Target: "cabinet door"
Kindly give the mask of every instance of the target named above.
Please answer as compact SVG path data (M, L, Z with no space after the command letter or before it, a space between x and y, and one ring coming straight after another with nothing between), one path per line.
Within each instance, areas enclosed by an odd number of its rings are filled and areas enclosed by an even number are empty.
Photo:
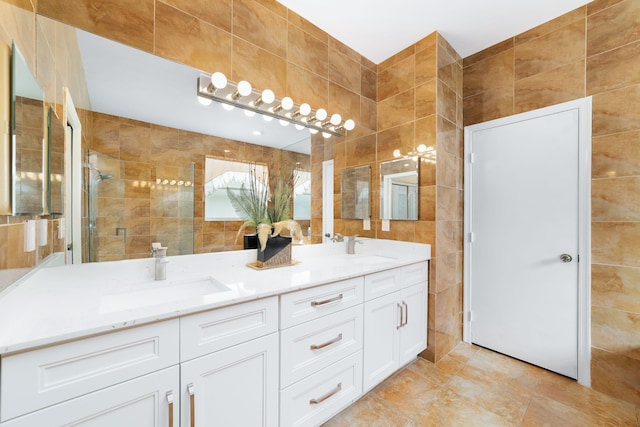
M400 292L395 292L375 299L365 303L364 316L365 316L364 329L363 392L367 391L390 375L399 367L398 352L399 345L398 336L398 331L401 321L401 307L398 302Z
M181 364L181 426L277 426L278 422L279 391L278 378L279 368L278 333L269 335L243 343Z
M411 361L421 352L426 348L427 324L427 288L426 283L420 283L401 290L400 303L404 307L403 319L404 325L399 330L400 338L400 360L399 362L401 366Z
M37 411L2 423L1 427L65 426L100 427L127 426L146 427L156 427L179 426L178 404L179 400L179 370L178 365L150 374Z

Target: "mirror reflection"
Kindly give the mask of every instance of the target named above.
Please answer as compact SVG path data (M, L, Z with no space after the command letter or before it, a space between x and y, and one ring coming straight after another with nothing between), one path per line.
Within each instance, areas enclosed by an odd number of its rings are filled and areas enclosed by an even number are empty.
M370 165L344 169L341 176L341 214L343 219L370 219Z
M418 220L418 190L419 180L418 173L419 163L417 159L413 158L407 158L381 163L381 177L380 175L381 186L380 195L381 219L406 220Z
M64 128L53 107L50 106L48 116L48 136L47 140L48 158L48 208L49 214L60 215L64 214L64 198L63 200L65 182L64 177Z
M168 247L168 255L242 249L242 244L235 243L236 218L207 221L211 213L205 186L207 181L205 160L212 157L238 162L266 163L271 171L276 169L310 171L310 134L307 129L299 130L292 125L284 126L276 120L266 121L259 114L249 117L238 108L229 111L216 102L206 105L201 104L196 96L195 83L202 71L194 69L80 30L75 30L89 97L88 103L81 99L78 106L90 117L91 127L83 127L82 139L88 141L89 157L82 158L83 172L83 188L88 197L88 218L81 219L83 224L82 261L102 261L149 257L152 241ZM306 231L311 222L303 220L300 224Z
M11 73L11 117L12 153L12 215L38 215L44 213L44 127L45 120L44 109L44 93L15 43L12 46Z

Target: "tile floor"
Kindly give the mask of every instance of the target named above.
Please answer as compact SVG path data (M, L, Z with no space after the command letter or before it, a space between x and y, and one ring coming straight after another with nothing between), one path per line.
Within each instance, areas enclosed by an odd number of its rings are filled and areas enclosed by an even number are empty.
M581 386L574 381L542 369L485 349L461 343L447 356L435 365L420 358L392 376L355 403L326 423L326 427L349 426L390 426L408 427L427 426L447 427L452 426L492 426L547 426L554 427L621 426L640 427L640 406L615 399L586 387Z

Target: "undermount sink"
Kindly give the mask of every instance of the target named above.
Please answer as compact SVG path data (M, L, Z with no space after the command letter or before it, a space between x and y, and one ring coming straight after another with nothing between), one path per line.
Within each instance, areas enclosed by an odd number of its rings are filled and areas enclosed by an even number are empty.
M353 262L361 264L369 265L373 265L393 261L397 259L397 258L390 257L378 255L365 255L359 256L357 255L353 257Z
M145 284L143 288L131 290L126 292L104 295L101 302L101 312L107 312L120 311L163 304L193 298L197 298L219 293L231 291L232 290L211 276L202 277L162 281L155 281L150 284Z

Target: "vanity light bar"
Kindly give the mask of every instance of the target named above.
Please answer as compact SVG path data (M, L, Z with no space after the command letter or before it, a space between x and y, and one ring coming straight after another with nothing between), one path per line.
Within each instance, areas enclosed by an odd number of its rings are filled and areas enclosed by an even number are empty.
M276 98L271 90L259 91L254 88L246 81L236 83L226 80L221 72L213 75L201 74L197 80L197 96L201 99L214 101L273 118L310 129L313 133L322 132L325 137L334 136L343 137L345 132L355 128L355 122L351 119L343 121L339 113L331 116L332 120L317 120L318 112L326 114L325 109L312 110L308 104L304 103L299 105L294 103L290 97Z

